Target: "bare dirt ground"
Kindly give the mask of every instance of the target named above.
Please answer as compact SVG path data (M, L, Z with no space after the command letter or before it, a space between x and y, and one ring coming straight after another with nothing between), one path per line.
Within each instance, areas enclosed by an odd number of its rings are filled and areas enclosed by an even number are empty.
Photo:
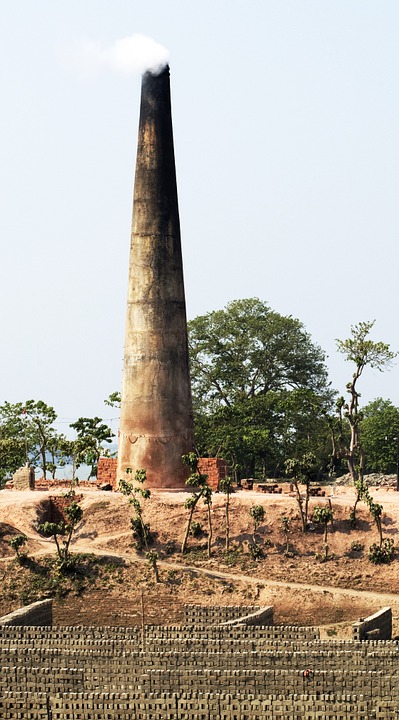
M187 520L187 511L183 506L189 494L182 492L154 491L144 507L144 518L155 535L154 549L159 553L160 583L156 582L144 554L137 553L133 545L130 526L131 508L121 494L82 489L84 517L75 534L72 551L101 556L101 569L95 577L54 599L54 620L56 624L135 624L141 621L141 591L145 595L146 622L181 622L183 603L235 605L255 604L274 605L276 623L322 626L322 636L350 637L352 623L386 605L392 606L394 618L394 634L399 634L399 573L398 556L390 565L373 565L366 556L369 546L378 540L377 530L366 508L360 503L358 527L354 529L350 526L349 515L355 496L352 488L326 486L326 498L311 498L310 510L331 500L334 512L334 525L328 536L330 559L323 563L314 555L324 553L323 534L320 527L304 535L301 531L296 498L288 493L277 495L242 490L232 495L230 513L231 553L227 559L224 550L225 520L225 495L214 494L212 513L214 528L211 560L206 557L206 534L199 538L190 537L187 555L181 557L180 548ZM40 581L48 571L41 560L55 551L54 542L41 536L37 529L48 504L49 493L2 490L0 494L0 578L3 589L0 605L0 614L21 605L21 600L31 600L49 594L48 586L44 593ZM383 505L383 533L396 543L399 529L399 493L383 488L371 488L374 499ZM265 508L265 521L258 531L257 539L265 556L259 561L252 560L249 549L254 527L248 509L257 503ZM34 560L30 568L18 565L8 542L11 535L25 533L30 540L25 548ZM281 515L289 516L291 524L289 539L291 553L286 555ZM193 517L207 530L206 509L202 505ZM364 547L354 552L350 547L354 541Z

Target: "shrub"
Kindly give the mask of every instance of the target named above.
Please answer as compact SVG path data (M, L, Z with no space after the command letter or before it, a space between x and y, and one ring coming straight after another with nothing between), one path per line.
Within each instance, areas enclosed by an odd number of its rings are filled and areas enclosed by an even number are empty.
M28 540L27 536L23 534L19 534L9 539L9 545L15 550L18 560L21 564L25 561L27 557L27 553L20 553L20 549Z
M261 547L255 542L254 542L249 545L249 551L251 556L253 560L257 561L263 557L263 551Z
M131 527L137 550L142 550L142 549L151 545L153 541L153 537L148 523L143 523L142 518L136 517L130 520Z
M191 523L189 532L192 537L200 537L203 533L203 529L201 523L197 521L192 521Z
M255 505L250 508L249 512L253 520L254 524L254 530L256 533L256 530L260 524L264 520L265 514L264 508L260 505Z
M350 546L350 551L353 552L361 552L364 548L364 544L359 541L353 541Z
M373 543L370 547L368 553L368 557L370 561L374 564L387 564L391 562L393 558L394 554L394 544L393 540L389 538L385 538L380 545Z

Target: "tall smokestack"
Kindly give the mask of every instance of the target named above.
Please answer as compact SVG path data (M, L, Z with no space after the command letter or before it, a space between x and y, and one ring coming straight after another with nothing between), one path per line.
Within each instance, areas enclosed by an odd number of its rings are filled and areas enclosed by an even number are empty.
M148 71L143 75L134 194L130 257L121 413L118 458L118 480L127 476L125 472L128 467L134 472L143 467L147 472L147 487L174 488L184 486L187 474L180 457L193 449L194 435L188 356L187 328L176 179L171 112L169 69L167 65L157 76Z

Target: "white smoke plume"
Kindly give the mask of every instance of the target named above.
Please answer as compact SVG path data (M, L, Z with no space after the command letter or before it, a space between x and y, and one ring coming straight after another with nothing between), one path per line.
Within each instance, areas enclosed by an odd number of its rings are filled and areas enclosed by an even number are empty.
M95 75L103 69L111 69L122 74L133 75L141 74L148 70L157 75L169 61L169 51L150 37L140 34L133 34L132 36L116 40L113 44L106 45L88 38L82 38L76 43L74 48L63 53L63 62L74 66L85 75Z

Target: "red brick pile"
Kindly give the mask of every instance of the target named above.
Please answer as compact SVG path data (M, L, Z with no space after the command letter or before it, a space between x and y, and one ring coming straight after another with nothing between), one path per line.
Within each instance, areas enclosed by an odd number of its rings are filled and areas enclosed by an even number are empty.
M227 476L227 464L225 460L218 458L199 458L199 472L208 475L208 483L212 489L217 490L219 485L219 481ZM103 457L99 459L97 478L97 485L110 484L114 490L116 486L117 459Z

